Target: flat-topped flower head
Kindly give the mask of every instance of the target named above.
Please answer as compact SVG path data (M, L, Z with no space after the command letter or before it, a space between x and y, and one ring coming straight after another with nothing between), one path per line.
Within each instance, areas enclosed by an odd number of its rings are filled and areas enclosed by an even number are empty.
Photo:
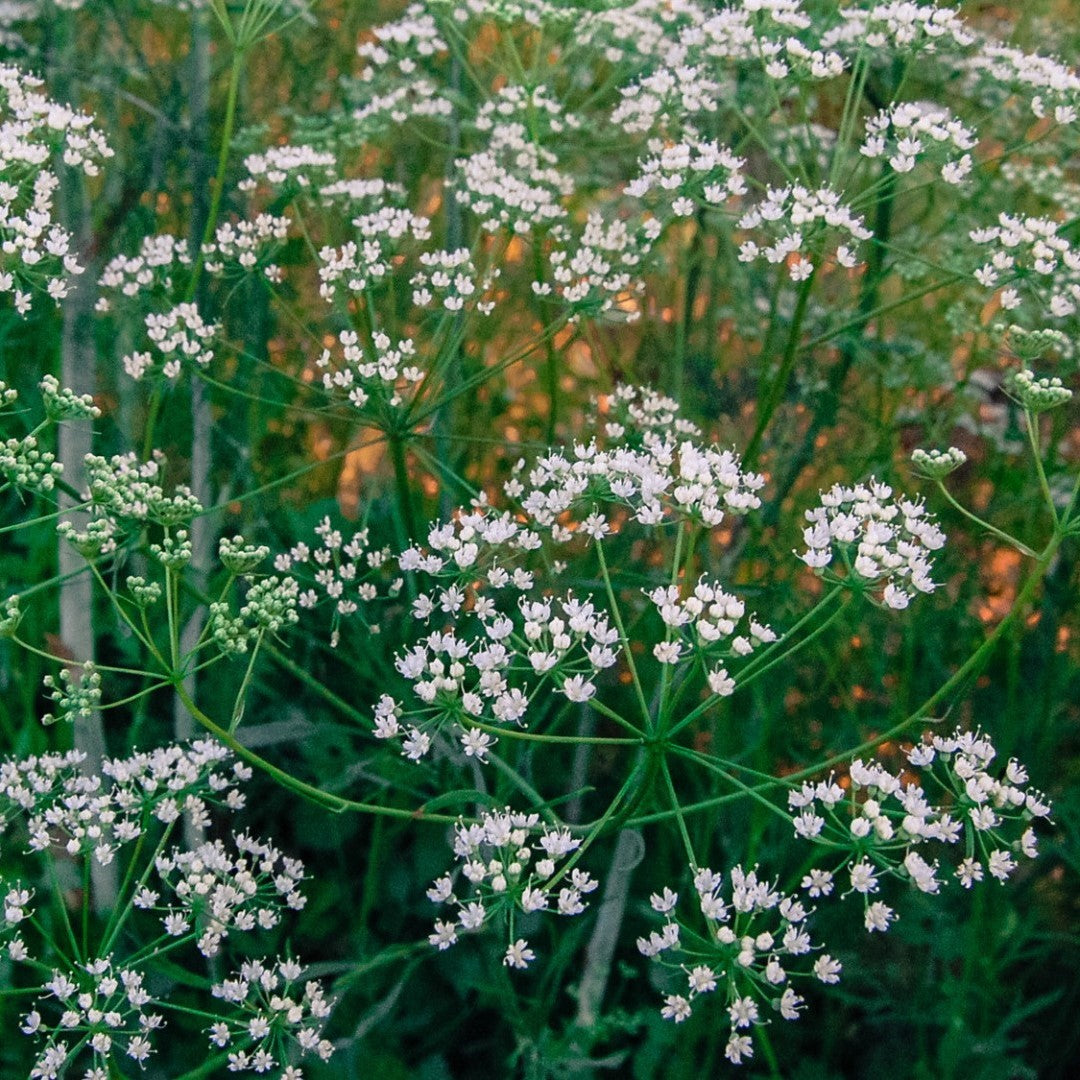
M123 357L122 365L126 373L137 381L150 374L159 375L170 381L178 379L186 365L194 365L198 368L205 368L214 360L214 353L211 344L221 325L204 321L196 305L185 301L164 312L152 312L145 317L146 334L151 344L151 350L134 352Z
M428 943L442 952L458 942L458 933L468 933L495 924L512 934L516 919L544 912L570 917L582 913L587 905L586 896L597 888L598 882L584 870L562 866L581 845L581 838L573 836L568 830L541 823L538 815L517 812L508 807L500 811L484 811L475 823L458 822L454 830L453 850L460 867L436 880L426 894L433 903L451 908L451 916L437 921ZM525 969L535 956L526 939L510 938L503 963L512 968Z
M973 277L983 289L996 290L1001 309L1009 313L1009 318L1029 329L1041 329L1047 320L1062 320L1074 315L1080 305L1080 253L1061 231L1062 223L1048 218L1012 214L1002 211L995 225L969 230L969 238L977 249L990 248L990 253L985 262L974 271Z
M962 466L967 460L967 455L957 447L950 447L945 450L932 449L928 451L921 449L917 449L912 452L911 459L913 465L917 471L931 479L940 480Z
M183 279L192 262L187 240L168 234L156 234L141 239L137 254L130 256L121 254L113 257L106 265L99 278L98 284L102 292L95 306L95 310L102 313L109 312L120 306L121 302L133 303L137 300L164 301L172 299L178 276Z
M866 48L870 57L880 63L890 63L895 54L964 54L977 40L976 34L957 9L941 7L936 4L922 4L908 0L888 0L866 7L852 7L841 9L839 22L823 34L822 44L850 54Z
M339 167L335 153L303 144L286 144L268 147L265 151L249 155L243 160L248 176L238 184L241 190L250 191L263 184L280 193L294 194L322 188L338 179Z
M507 725L527 726L535 709L542 713L551 705L545 694L552 689L571 703L587 703L595 694L597 676L618 662L618 634L605 611L590 599L569 594L532 601L520 595L515 608L506 609L485 595L475 602L470 618L463 618L464 590L452 585L435 593L421 593L412 606L419 620L440 623L452 618L446 629L427 634L414 646L400 652L394 666L411 685L411 700L400 701L384 693L375 709L375 737L400 741L404 755L418 761L448 736L459 744L466 757L483 762L498 738L485 728Z
M929 102L900 102L866 120L866 136L859 153L869 159L884 159L895 173L907 174L923 163L933 164L946 184L959 185L969 176L973 167L973 160L970 153L978 141L973 131L952 114L949 109Z
M1008 379L1006 384L1011 395L1025 408L1035 413L1046 411L1060 406L1071 400L1073 395L1071 390L1064 385L1062 379L1056 376L1039 378L1034 372L1025 369L1015 373Z
M101 762L100 775L88 776L79 770L86 757L78 752L33 756L0 762L0 825L25 816L29 850L44 853L60 845L71 855L91 856L103 866L112 862L119 849L144 834L147 819L167 824L183 817L195 827L206 825L211 805L235 811L245 804L239 784L250 777L250 767L234 760L230 751L210 740L199 740L189 745L173 745Z
M418 761L436 750L484 762L503 725L532 726L561 712L566 703L598 707L612 673L628 660L611 599L604 590L571 591L558 587L559 567L572 559L593 560L595 550L626 531L662 547L668 526L709 529L758 507L762 476L743 470L737 454L707 444L696 427L678 416L674 401L654 392L620 388L606 401L597 420L600 438L541 456L531 467L520 461L503 493L517 512L494 509L485 497L429 531L426 544L414 544L399 555L400 571L420 576L411 612L424 633L397 653L395 668L409 685L409 694L384 693L375 709L374 734L378 738L398 741L406 757ZM727 669L778 637L762 620L746 615L741 601L712 579L703 577L681 590L663 586L644 591L664 625L641 641L660 665L707 664L709 688L719 697L733 693L736 678Z
M166 934L177 937L192 933L203 956L215 956L230 933L274 929L286 909L301 910L307 900L299 889L304 876L302 863L281 853L276 847L242 832L236 835L231 846L220 840L208 841L189 851L176 848L160 853L154 862L162 893L145 890L138 900L138 906L159 916Z
M188 537L184 528L203 507L185 485L178 485L169 493L163 485L165 457L156 451L149 461L141 461L134 452L108 457L90 454L84 458L86 490L83 499L89 506L88 519L80 522L62 521L57 528L58 535L88 557L112 553L127 538L148 524L162 526L166 532L162 541L153 543L151 553L159 560L173 560L180 566L190 557Z
M640 161L638 175L626 185L626 193L640 200L658 216L664 218L679 218L691 216L700 208L721 209L748 190L743 170L746 161L713 141L684 140L665 147L658 153Z
M203 247L204 267L209 274L230 278L235 278L258 269L270 282L277 283L282 279L282 270L274 261L287 238L290 222L288 218L261 212L254 220L222 223L216 230L213 240Z
M42 81L12 65L0 64L0 216L3 238L0 248L0 296L10 294L16 314L27 315L38 293L58 303L68 295L70 278L83 272L76 256L70 232L60 222L55 198L61 181L53 167L54 154L64 165L91 177L98 174L103 163L114 154L91 117L42 94Z
M734 866L726 884L723 875L705 867L693 871L693 884L698 913L680 916L679 895L669 888L651 897L651 908L664 917L664 926L637 940L639 952L668 970L673 992L666 994L660 1015L675 1023L683 1023L697 1008L710 1007L709 996L718 996L729 1030L724 1056L735 1065L754 1057L753 1030L777 1014L784 1020L796 1020L804 1007L804 998L793 988L801 981L837 982L841 964L824 953L811 961L811 955L821 947L814 945L806 926L810 912L794 894L787 895L753 869Z
M916 592L930 593L936 586L930 577L932 552L941 548L946 539L921 503L894 497L892 487L872 479L867 483L850 487L838 484L822 494L820 506L804 512L808 524L803 533L807 549L800 557L810 567L832 580L878 590L885 605L898 610L907 607Z
M907 750L908 769L897 773L876 762L853 761L846 788L831 777L815 782L807 781L787 795L796 837L828 846L827 850L850 849L845 872L850 884L844 895L860 894L863 898L868 930L883 931L895 917L884 905L873 910L870 899L889 878L907 882L922 893L935 894L952 879L968 890L988 876L1004 881L1018 866L1017 856L1035 858L1038 840L1031 822L1049 816L1051 806L1042 794L1028 788L1028 772L1016 759L996 766L997 751L985 733L959 730L947 735L931 735ZM827 864L804 879L803 886L811 896L828 895L840 870Z
M291 959L245 961L237 970L211 988L222 1015L207 1031L211 1052L228 1051L229 1072L248 1071L261 1075L283 1066L290 1056L289 1047L302 1057L310 1055L326 1063L335 1050L333 1043L322 1034L333 1005L317 980L307 977L302 964ZM300 1077L300 1070L293 1070L292 1075ZM283 1076L291 1075L289 1066Z
M741 244L738 257L741 262L752 262L762 257L772 265L786 264L791 281L806 281L818 267L814 260L830 254L842 267L854 267L858 261L858 245L873 236L863 219L842 202L841 193L826 186L813 190L798 184L776 189L770 188L762 199L739 219L737 227L748 232L748 238Z

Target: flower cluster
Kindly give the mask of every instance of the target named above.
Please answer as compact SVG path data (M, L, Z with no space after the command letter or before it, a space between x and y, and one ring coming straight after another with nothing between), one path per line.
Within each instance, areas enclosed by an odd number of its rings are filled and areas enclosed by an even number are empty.
M648 594L666 627L679 633L678 640L669 632L653 649L654 655L661 663L675 664L690 654L698 655L708 663L750 656L759 645L777 642L777 634L751 615L744 633L735 633L745 614L745 603L703 575L694 585L692 592L683 597L678 586L659 586ZM735 683L724 666L717 666L709 670L708 681L711 691L720 696L727 696L734 691Z
M622 649L615 619L602 598L555 589L535 596L534 554L548 541L566 553L601 544L632 521L650 531L666 524L715 527L729 514L742 515L758 506L762 477L743 470L735 453L704 445L695 426L677 417L674 402L658 394L623 388L607 402L601 428L606 445L583 443L541 457L531 468L519 461L504 493L520 508L517 514L496 510L483 499L429 531L426 545L415 544L400 555L397 566L405 573L423 573L433 585L418 590L411 613L431 631L398 652L394 666L410 686L411 704L387 692L375 708L375 737L402 740L402 753L415 761L429 754L443 733L453 733L467 757L484 760L500 724L533 726L561 709L546 688L579 705L594 700L602 673L618 664ZM726 696L735 686L722 661L749 656L759 645L777 640L774 632L752 617L740 633L735 628L745 613L741 602L713 581L702 577L684 593L665 586L647 592L666 627L652 654L660 664L684 664L700 656L712 666L707 679L714 694Z
M993 245L993 253L974 273L975 280L986 289L1001 289L997 300L1004 311L1014 312L1028 300L1028 306L1036 309L1027 317L1041 326L1047 319L1062 319L1074 314L1080 304L1080 254L1060 232L1061 223L1045 218L1025 217L1001 212L997 225L972 230L968 236L977 246Z
M683 32L683 39L693 52L712 62L742 62L748 71L760 70L772 82L783 81L795 76L804 81L824 79L841 75L847 66L844 57L824 43L814 40L812 21L800 2L785 0L751 0L751 2L714 13L698 27Z
M107 292L97 300L96 311L107 312L112 309L113 301L107 294L112 291L126 298L160 295L167 298L173 292L176 273L190 266L191 258L187 242L170 234L157 234L142 238L138 254L131 256L117 255L107 263L99 279L99 287Z
M446 120L453 112L453 102L432 79L417 77L400 84L395 84L384 92L379 92L380 81L362 81L357 88L361 91L362 103L350 113L351 128L358 137L374 137L407 124L410 120L425 119Z
M944 107L922 102L903 102L881 112L866 121L866 138L860 149L861 154L870 159L886 159L893 170L900 174L912 171L919 161L929 161L937 165L944 182L954 185L962 183L970 173L974 163L969 151L975 147L977 140L974 133Z
M419 257L420 268L410 279L413 303L419 308L428 308L437 304L449 312L461 312L468 306L483 315L489 315L495 307L492 299L482 299L490 290L499 274L498 268L491 268L483 272L478 269L469 250L463 247L453 251L441 250L421 253Z
M281 280L281 269L272 260L287 238L289 219L263 212L253 221L240 221L235 224L225 223L217 228L213 242L203 248L207 273L232 276L241 275L259 267L268 280L275 282ZM209 362L198 359L199 363Z
M339 249L324 247L319 253L320 294L330 302L343 286L351 294L363 294L367 287L381 283L392 272L392 259L399 243L408 240L419 242L430 238L430 220L406 210L383 206L374 212L357 217L353 222L360 239L359 243L351 240Z
M1023 369L1013 374L1007 381L1008 391L1023 407L1037 413L1058 407L1071 399L1073 395L1071 390L1064 386L1060 376L1038 378L1031 370Z
M446 52L449 47L443 38L433 15L424 10L425 4L413 3L399 19L376 26L372 29L373 39L360 42L356 52L366 64L351 90L356 106L350 114L356 133L371 137L416 118L445 118L453 112L453 103L434 81L423 74L420 65L431 58Z
M966 462L967 456L963 451L955 447L950 447L944 451L933 449L927 451L920 449L916 449L911 456L912 463L919 472L932 479L941 479L953 472Z
M154 1051L153 1034L164 1027L170 1001L153 997L149 975L158 958L192 944L204 957L216 957L230 934L277 927L283 911L303 908L303 867L270 845L241 832L233 840L234 851L221 840L165 850L166 839L182 820L197 830L208 826L210 805L235 810L245 805L239 784L250 777L250 769L214 740L154 749L104 761L98 774L87 774L82 752L55 753L0 762L0 834L25 818L28 853L52 858L57 850L107 866L123 847L134 849L110 926L120 927L153 914L158 928L149 946L124 955L126 935L107 931L101 943L85 942L73 960L56 953L34 914L34 892L19 881L0 880L0 941L8 958L37 980L28 990L36 996L20 1030L40 1043L30 1076L38 1080L54 1080L79 1066L91 1080L116 1073L125 1057L143 1067ZM213 987L219 1019L210 1032L214 1046L235 1045L229 1070L267 1072L292 1042L325 1060L333 1050L321 1033L331 1007L315 981L297 986L302 970L296 962L247 960L238 976ZM141 841L155 832L146 851Z
M111 958L105 957L81 964L66 973L55 970L41 988L45 993L44 1000L24 1016L20 1030L26 1035L45 1039L30 1074L31 1080L56 1080L84 1047L89 1054L93 1066L83 1075L88 1078L108 1075L109 1064L116 1055L126 1057L143 1066L152 1052L151 1035L165 1025L164 1015L151 1009L153 1001L141 971L115 964ZM56 1008L62 1011L54 1027L39 1010L52 1011Z
M91 661L87 661L73 673L73 669L68 667L62 668L58 679L49 674L44 677L43 684L61 719L72 721L91 716L100 704L101 696L101 677ZM58 717L51 714L44 714L40 721L46 725L53 723Z
M46 416L53 422L78 419L95 419L101 416L101 410L95 405L93 396L89 394L81 394L60 385L59 381L52 375L45 375L39 384ZM0 399L3 395L3 387L0 383Z
M555 540L567 539L570 526L579 516L568 517L568 512L587 507L590 535L609 532L609 522L593 508L603 501L625 508L641 525L656 526L665 521L686 521L716 528L729 512L741 516L760 506L758 492L765 482L763 476L743 470L737 454L688 439L677 441L670 431L661 436L656 434L640 448L615 443L611 448L601 449L594 444L575 444L570 457L558 452L542 457L527 474L528 490L518 481L507 494L519 493L521 505L536 527L549 530Z
M185 362L206 368L214 358L214 353L209 344L220 329L219 325L205 322L194 303L181 303L165 312L147 314L145 321L147 335L159 356L144 350L123 356L122 363L125 372L134 379L141 379L150 372L159 373L167 379L174 381L180 376Z
M316 149L308 145L280 145L268 147L264 152L249 155L243 160L248 176L238 184L241 191L252 191L261 183L276 189L288 188L292 191L306 191L313 188L320 189L337 179L338 165L336 157L332 152Z
M195 827L207 824L209 804L237 810L245 803L238 784L250 776L249 767L233 760L230 752L216 743L203 739L187 746L173 745L119 759L107 759L102 763L100 775L86 776L80 769L86 756L74 751L6 760L0 764L0 830L16 817L26 817L29 850L44 853L61 846L70 855L92 856L101 866L111 863L120 847L140 837L149 818L169 825L183 816Z
M1058 59L1027 52L999 42L987 40L981 43L980 48L966 60L963 68L979 89L999 100L1009 95L1018 94L1025 98L1033 115L1039 119L1050 115L1056 124L1073 124L1080 115L1080 74Z
M581 121L572 114L564 114L561 105L541 86L528 91L514 84L501 89L496 97L481 106L473 125L486 136L486 147L456 162L458 198L472 209L488 232L504 227L523 235L545 229L567 216L563 201L574 191L573 179L556 169L557 155L543 144L550 138L580 127Z
M319 191L319 199L325 205L332 207L343 205L354 212L358 207L370 209L376 205L404 202L407 194L403 185L378 178L346 178L324 185Z
M634 230L621 219L608 221L598 212L590 213L579 234L568 229L558 232L554 248L547 254L548 264L544 278L533 282L533 292L539 297L558 297L569 309L572 321L587 313L593 317L621 318L631 323L640 318L640 308L635 299L645 288L640 276L644 261L661 230L661 221L651 218Z
M148 461L140 462L134 452L107 458L88 454L84 460L87 487L82 499L88 506L89 519L80 528L70 521L63 521L57 527L58 534L87 556L96 556L114 551L121 540L132 531L148 523L160 524L167 531L163 543L155 545L155 554L164 552L173 546L175 539L168 534L169 530L190 520L202 507L186 486L178 485L172 494L167 494L161 482L165 466L163 455L156 454Z
M411 338L403 338L395 343L385 332L377 331L371 337L370 347L364 347L355 331L344 331L338 337L343 361L335 364L330 348L324 349L315 366L322 371L323 386L328 392L343 394L356 409L364 409L375 395L378 401L394 408L401 406L409 387L415 387L425 379L425 370L417 363L416 346Z
M68 294L68 278L82 270L71 248L71 235L55 218L54 200L60 179L50 166L55 153L68 167L94 177L112 152L90 117L50 99L40 92L41 81L11 65L0 65L0 294L11 294L18 314L26 314L32 306L34 292L41 290L57 302Z
M571 702L588 702L596 692L595 676L616 664L618 635L605 614L590 601L568 596L536 600L520 599L515 619L498 611L493 601L484 597L473 607L480 632L471 637L458 626L429 634L416 646L402 652L394 663L398 671L411 685L419 706L408 713L408 726L402 726L402 706L389 695L383 695L375 710L375 735L379 738L402 738L403 754L416 761L432 749L434 735L447 728L456 732L465 754L483 762L495 739L476 724L525 724L531 702L538 701L543 685L550 684ZM451 585L436 598L424 593L415 600L412 611L426 621L436 612L454 613L464 599L464 592Z
M442 951L457 943L459 931L474 931L495 922L507 928L509 943L502 962L507 966L524 970L536 956L525 938L515 938L515 921L546 910L570 917L585 911L584 896L594 891L599 883L588 873L564 862L581 846L581 840L572 836L568 830L541 825L538 815L516 812L508 807L501 811L484 811L476 823L459 822L454 829L453 849L465 890L461 897L455 891L457 874L447 874L437 879L427 893L431 902L456 908L453 918L438 920L428 942Z
M250 1070L260 1075L285 1064L283 1060L288 1044L296 1044L301 1055L313 1054L325 1063L334 1052L333 1044L321 1034L332 1007L318 982L310 979L302 981L305 969L295 959L270 961L246 960L234 976L212 986L213 996L235 1013L216 1022L208 1029L211 1048L237 1048L228 1053L228 1067L231 1072ZM300 1070L287 1065L283 1074L284 1080L300 1080Z
M145 886L135 894L134 906L159 914L164 931L170 938L197 934L197 949L206 957L216 956L231 931L268 930L278 925L284 908L300 910L306 902L298 887L303 879L303 866L298 860L287 857L271 845L241 832L234 837L235 855L219 840L204 842L191 851L175 848L158 856L154 866L167 896Z
M914 595L912 590L928 593L936 587L930 577L930 554L942 547L946 538L929 516L924 505L904 498L894 499L892 489L888 485L873 480L851 487L838 484L822 494L819 506L804 513L808 524L803 533L807 549L800 558L817 572L836 565L834 557L838 553L847 577L827 573L832 579L858 583L865 587L882 588L881 598L887 606L899 610L907 607Z
M368 528L360 529L346 539L341 530L333 526L329 517L324 517L314 530L315 539L311 544L301 541L275 557L274 568L280 573L292 575L300 589L297 601L300 610L312 610L325 605L332 608L331 646L338 645L341 620L360 613L370 633L378 632L378 623L368 619L368 607L379 595L377 580L389 566L390 552L388 548L375 548L371 545ZM385 584L384 593L392 598L398 594L402 582L395 580Z
M984 733L958 730L947 736L933 735L908 750L906 773L895 773L875 762L852 761L846 789L832 777L794 789L788 796L796 836L849 850L838 869L816 869L803 884L814 895L830 893L838 870L846 868L852 892L863 896L867 930L886 930L896 913L883 902L868 899L880 890L880 879L888 875L909 881L920 891L935 895L941 888L939 861L928 856L927 847L955 855L953 877L967 890L987 875L1004 882L1017 867L1016 855L1035 858L1038 840L1031 822L1049 817L1050 804L1041 793L1027 788L1028 771L1013 758L1001 770L995 764L996 750ZM907 778L912 769L920 774L921 784Z
M739 260L750 263L762 256L771 264L785 263L792 281L806 281L816 270L815 260L826 256L825 236L830 233L839 233L845 240L833 247L833 256L839 265L850 268L857 264L857 245L873 236L862 219L841 202L841 194L827 187L811 190L799 184L778 189L769 189L765 198L739 219L739 229L752 230L757 239L747 239L740 247Z
M627 194L643 200L661 216L688 217L700 206L721 208L731 199L746 193L747 187L742 170L746 161L714 141L684 140L664 148L641 163L639 175L625 186Z
M36 434L32 433L19 437L14 436L0 441L0 477L15 488L44 493L52 491L63 470L62 465L51 451L42 448ZM0 381L0 408L12 404L17 400L17 392Z
M892 53L938 53L946 51L962 51L976 42L976 36L957 10L904 0L888 0L865 8L853 7L840 10L840 23L826 31L822 39L823 45L853 51L864 47L878 52L882 63L888 62Z
M243 655L266 634L277 634L299 622L300 585L295 578L288 576L271 576L254 582L248 590L235 616L228 600L215 601L208 606L208 626L212 639L221 651L228 656Z
M703 66L681 63L673 67L663 66L620 88L620 102L611 113L610 120L612 125L631 134L643 134L663 126L680 128L685 118L717 111L723 92L723 85L709 74Z
M697 905L705 926L704 933L677 918L678 894L669 888L651 896L652 909L665 917L665 927L637 940L640 953L682 973L688 989L666 995L662 1016L679 1024L689 1018L701 997L719 992L726 1005L730 1028L724 1056L735 1065L753 1057L752 1029L768 1022L769 1013L776 1013L786 1020L797 1019L805 1002L791 984L796 979L837 983L842 965L824 952L811 962L810 956L816 949L805 926L810 913L796 895L784 895L775 884L759 877L756 867L748 871L737 865L731 870L726 899L722 875L707 868L695 869L693 880Z

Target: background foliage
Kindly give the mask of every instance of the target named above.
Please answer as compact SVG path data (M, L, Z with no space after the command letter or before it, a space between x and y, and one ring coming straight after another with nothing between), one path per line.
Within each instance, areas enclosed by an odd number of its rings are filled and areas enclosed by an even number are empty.
M568 107L596 117L657 60L645 51L576 67L573 29L557 22L548 40L522 20L474 19L459 33L442 5L452 48L431 60L454 103L451 117L355 120L374 94L356 47L402 9L394 4L324 2L248 49L242 69L209 8L120 0L54 5L45 0L5 8L4 51L44 76L50 96L91 109L117 155L96 181L62 174L61 209L88 272L60 307L0 312L0 378L30 399L45 372L93 395L103 412L92 433L97 454L160 447L173 480L190 483L203 503L187 619L219 584L208 553L234 532L284 552L328 515L340 528L367 527L374 549L424 534L421 524L507 479L515 460L550 443L588 437L593 398L621 384L657 385L722 444L742 449L769 478L770 500L735 536L717 536L702 556L778 625L793 621L792 589L814 587L791 554L818 489L873 474L915 491L907 456L916 445L959 445L970 460L948 483L958 501L1020 539L1036 537L1043 513L1016 406L1001 391L1002 372L1015 362L993 327L1005 316L959 269L963 232L938 187L898 199L886 178L866 211L876 237L858 283L833 266L800 313L797 289L771 264L739 262L731 228L700 211L673 224L645 278L639 319L560 319L556 303L533 295L530 246L509 234L475 246L501 265L496 311L456 338L453 320L428 333L440 379L408 426L393 409L356 416L321 392L317 356L347 324L326 318L313 251L351 236L350 212L283 185L244 186L246 155L288 142L332 150L347 174L396 183L449 249L471 239L478 221L445 186L458 157L484 144L477 110L510 80L554 84ZM948 704L948 722L987 728L1004 759L1017 753L1056 806L1040 857L1009 884L956 897L913 897L890 935L871 941L843 907L820 911L818 930L845 963L845 982L814 998L809 1022L772 1027L772 1045L785 1077L1067 1078L1080 1060L1077 911L1080 900L1080 666L1075 538L1058 552L1035 604L1010 626L975 682ZM660 1019L652 976L631 942L651 926L646 904L631 898L599 1011L583 1007L592 921L544 939L545 967L526 982L508 977L497 940L435 953L425 944L433 913L422 889L447 867L446 826L330 812L256 772L243 822L306 861L308 905L287 928L295 950L328 979L338 1003L330 1029L339 1053L316 1075L370 1077L574 1076L697 1077L723 1073L725 1027L703 1013L678 1028ZM767 771L790 772L888 730L940 687L1009 611L1022 571L1020 554L945 505L927 486L928 499L950 539L935 569L942 587L901 614L853 604L789 665L738 697L725 719L695 732L695 745ZM396 679L392 658L410 618L402 605L373 627L346 619L336 645L317 621L262 649L247 685L241 741L318 788L391 806L465 812L467 800L432 801L431 778L369 738L371 708ZM138 347L141 316L94 313L95 283L108 261L154 232L201 239L208 221L241 221L289 207L298 226L273 256L284 278L204 276L194 292L205 314L221 324L214 365L176 383L135 382L120 361ZM0 588L29 598L19 636L63 657L137 666L137 646L98 592L73 617L52 522L0 534ZM999 142L1014 103L966 102L985 121L977 156L1027 166L1025 181L999 164L979 168L964 207L1077 221L1075 124L1046 140L1030 115L1014 124L1022 149ZM0 749L18 756L71 745L71 726L41 727L42 681L57 665L0 639ZM645 140L612 124L550 134L561 167L576 178L572 216L626 180ZM748 863L791 867L790 834L755 801L689 816L694 841ZM1075 57L1080 13L1072 3L964 4L971 24L1029 48ZM540 792L573 794L567 820L595 818L615 768L605 750L565 747L527 759L524 773ZM624 874L637 898L679 878L686 860L670 822L640 823L643 847L606 848L604 872ZM165 688L104 716L104 746L115 755L192 731L186 711ZM748 171L778 184L783 153L815 159L817 128L757 134L746 114L707 118L721 142L741 138ZM234 699L246 665L231 661L200 675L195 693L204 708ZM1043 438L1062 476L1080 451L1075 411L1059 410ZM179 1038L146 1075L175 1076L199 1066L205 1040ZM815 118L835 126L844 110L845 81L811 90ZM912 68L904 97L950 97L930 63ZM26 1076L30 1047L6 1035L0 1042L3 1075ZM685 773L686 805L727 791L720 778ZM457 779L503 801L511 790L498 773ZM48 510L3 494L4 525ZM619 570L628 589L647 551L629 548ZM17 1027L18 1001L0 995L0 1031ZM868 84L865 112L890 88ZM224 140L224 184L213 182ZM764 1057L746 1075L771 1075ZM915 249L925 265L895 255Z

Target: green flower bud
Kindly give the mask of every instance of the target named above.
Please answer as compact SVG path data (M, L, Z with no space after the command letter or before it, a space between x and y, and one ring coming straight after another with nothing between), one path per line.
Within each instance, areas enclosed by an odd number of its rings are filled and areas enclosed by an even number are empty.
M966 462L967 456L963 451L955 447L950 447L944 451L933 449L929 450L917 449L911 455L912 464L920 474L934 480L940 480L954 471Z
M1006 382L1007 392L1024 408L1036 413L1048 410L1064 404L1072 398L1072 391L1065 387L1059 377L1039 378L1032 371L1025 369L1010 376Z

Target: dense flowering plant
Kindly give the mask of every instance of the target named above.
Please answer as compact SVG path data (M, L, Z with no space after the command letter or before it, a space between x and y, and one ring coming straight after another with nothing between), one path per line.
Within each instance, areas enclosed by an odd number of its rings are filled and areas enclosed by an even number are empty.
M1080 293L1077 239L1080 75L1025 43L1061 28L914 2L418 0L367 26L362 5L298 0L155 0L123 12L96 0L41 0L0 10L0 687L0 898L0 1070L36 1078L403 1075L700 1076L738 1065L788 1076L796 1059L832 1076L883 1015L920 1054L907 1073L889 1053L846 1075L1055 1075L1063 1062L1025 1027L1065 990L1021 978L999 927L1056 949L1079 856L1059 822L1073 805L1056 724L1076 686L1075 563L1080 524L1080 442L1072 398ZM875 980L937 970L914 1020ZM999 1023L963 998L982 983L1011 1008ZM454 1049L463 1015L477 1045Z

